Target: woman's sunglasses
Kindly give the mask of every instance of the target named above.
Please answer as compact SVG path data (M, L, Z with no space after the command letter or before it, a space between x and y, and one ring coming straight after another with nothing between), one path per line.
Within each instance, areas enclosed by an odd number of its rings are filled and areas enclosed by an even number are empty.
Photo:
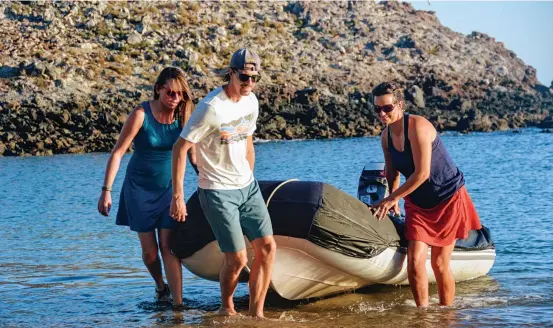
M241 73L237 71L233 70L234 72L238 73L238 77L241 82L248 82L248 81L251 77L252 82L254 83L258 82L261 78L261 76L259 75L250 75Z
M386 104L388 105L380 106L375 105L375 110L378 115L381 111L383 111L386 113L388 113L392 111L393 111L396 105L394 104Z
M179 96L182 100L183 96L182 92L178 91L174 91L166 88L167 87L161 87L166 90L166 94L168 97L175 98L178 96Z

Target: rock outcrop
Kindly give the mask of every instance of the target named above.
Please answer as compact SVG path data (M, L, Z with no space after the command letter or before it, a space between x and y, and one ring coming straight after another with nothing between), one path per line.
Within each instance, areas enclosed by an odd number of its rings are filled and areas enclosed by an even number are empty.
M466 36L443 27L432 12L414 10L409 3L359 1L333 2L33 2L0 2L0 94L0 155L42 155L104 151L111 150L128 113L141 101L151 97L153 81L164 66L179 66L187 71L194 96L198 99L223 82L217 74L227 66L232 52L243 46L251 46L262 56L264 70L262 79L255 91L260 101L261 109L256 137L262 139L330 138L378 135L382 128L374 113L370 93L372 87L385 80L395 80L405 85L407 110L427 116L439 130L476 131L504 130L529 126L552 128L553 88L538 84L535 70L490 36L476 32Z

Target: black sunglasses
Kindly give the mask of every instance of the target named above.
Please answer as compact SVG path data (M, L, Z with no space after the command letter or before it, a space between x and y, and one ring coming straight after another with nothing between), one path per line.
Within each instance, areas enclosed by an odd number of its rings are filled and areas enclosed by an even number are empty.
M183 99L183 95L182 92L178 91L174 91L169 89L164 86L162 88L166 90L166 94L168 97L175 98L178 96L182 99Z
M250 75L238 72L239 71L233 70L234 72L238 73L238 77L241 82L248 82L248 81L251 77L252 82L256 83L257 82L261 79L261 76L259 75Z
M392 111L393 111L396 105L394 104L386 104L388 105L380 106L375 105L375 110L378 115L381 111L383 111L386 113L388 113Z

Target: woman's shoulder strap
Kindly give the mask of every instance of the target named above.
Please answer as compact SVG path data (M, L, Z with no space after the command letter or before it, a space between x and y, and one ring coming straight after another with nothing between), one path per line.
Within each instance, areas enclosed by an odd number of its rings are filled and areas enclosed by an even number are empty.
M404 133L405 143L409 142L408 136L409 130L409 118L410 114L406 112L404 114Z

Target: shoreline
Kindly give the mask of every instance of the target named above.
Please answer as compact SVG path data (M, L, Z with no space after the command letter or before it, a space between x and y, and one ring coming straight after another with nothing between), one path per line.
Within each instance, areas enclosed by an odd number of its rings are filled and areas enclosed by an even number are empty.
M461 132L462 131L451 130L439 131L441 136L464 136L476 134L480 134L484 135L498 133L513 134L536 133L543 134L541 133L553 134L553 128L542 128L535 126L526 126L528 127L516 128L511 128L507 130L479 131ZM380 135L366 135L364 136L336 137L330 138L314 138L292 139L266 139L254 138L254 144L256 145L260 144L279 143L289 142L322 141L334 141L347 139L366 138L372 138L379 139ZM111 150L105 151L92 151L88 152L84 151L80 152L59 152L61 153L48 152L42 153L38 155L34 155L29 153L24 153L21 155L10 155L2 156L0 153L0 158L4 157L9 158L36 157L46 156L65 155L94 154L109 154ZM127 152L127 154L133 153L132 146ZM2 144L0 141L0 151L2 148Z

